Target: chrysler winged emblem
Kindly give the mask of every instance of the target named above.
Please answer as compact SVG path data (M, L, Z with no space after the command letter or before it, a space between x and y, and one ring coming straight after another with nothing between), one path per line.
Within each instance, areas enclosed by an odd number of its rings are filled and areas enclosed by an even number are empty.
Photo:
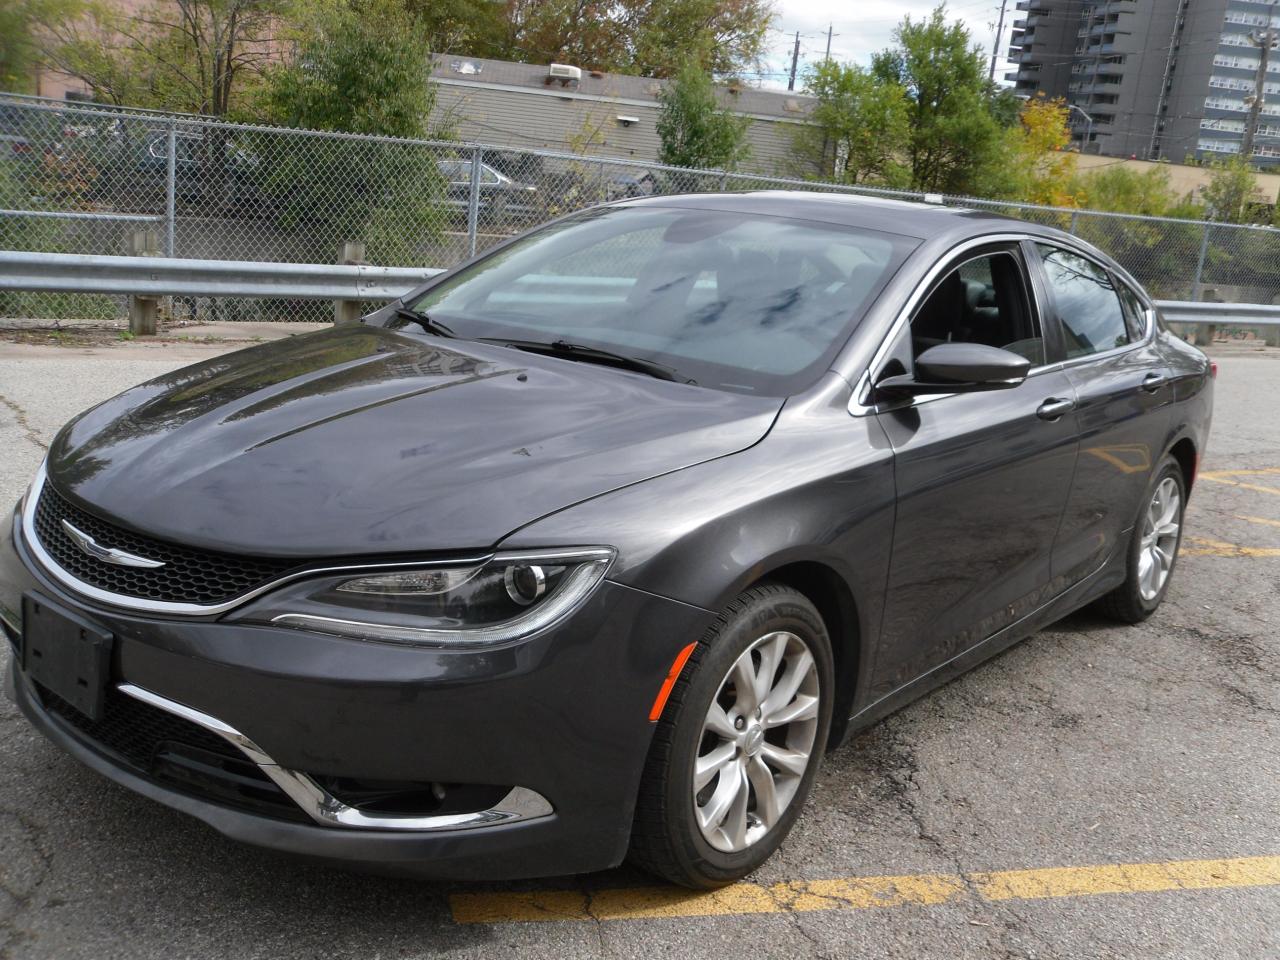
M100 545L90 536L77 528L64 518L61 522L62 528L80 550L87 555L109 564L144 569L156 569L164 566L165 562L153 560L120 550Z

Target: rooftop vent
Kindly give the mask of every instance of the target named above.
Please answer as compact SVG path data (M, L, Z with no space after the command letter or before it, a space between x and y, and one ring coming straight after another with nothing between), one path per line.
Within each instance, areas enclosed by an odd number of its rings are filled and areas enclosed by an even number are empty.
M547 72L549 77L566 81L577 81L581 79L582 72L580 67L564 64L551 63Z

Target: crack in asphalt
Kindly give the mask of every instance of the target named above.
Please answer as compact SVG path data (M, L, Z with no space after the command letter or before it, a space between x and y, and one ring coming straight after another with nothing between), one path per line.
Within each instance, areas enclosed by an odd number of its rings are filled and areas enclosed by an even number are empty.
M15 908L11 915L0 920L0 960L11 960L14 948L29 936L17 928L17 921L32 908L37 892L52 871L53 865L52 855L45 849L44 840L45 827L32 820L23 812L0 807L0 818L9 818L17 824L29 847L38 862L37 868L27 890L17 889L6 877L0 874L0 891L14 902Z
M40 436L37 430L29 421L25 410L19 404L0 393L0 404L10 410L15 419L24 439L36 446L43 451L47 451L49 446Z
M924 790L919 780L920 768L914 748L902 730L903 722L892 717L884 723L888 749L886 759L889 763L885 772L890 798L912 824L919 838L952 866L954 875L960 880L968 894L971 904L985 906L1000 925L991 927L993 933L987 937L989 949L1003 960L1025 960L1034 955L1022 950L1009 940L1018 933L1031 937L1045 952L1033 956L1049 960L1056 956L1048 942L1042 938L1025 917L1004 903L996 904L985 897L970 876L959 853L951 849L947 842L929 827L916 799ZM942 800L953 802L951 798L942 790ZM992 935L999 939L992 943Z

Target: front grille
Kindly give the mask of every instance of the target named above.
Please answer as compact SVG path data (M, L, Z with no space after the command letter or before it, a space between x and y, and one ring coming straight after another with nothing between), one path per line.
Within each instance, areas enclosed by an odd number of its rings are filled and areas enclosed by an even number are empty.
M44 549L62 569L84 583L121 596L167 602L213 605L233 600L297 567L296 561L236 556L186 547L131 533L104 521L71 504L46 482L41 490L34 517L35 532ZM142 569L107 563L84 553L69 537L60 523L64 519L105 547L119 549L165 564L157 569Z
M191 722L109 688L106 692L102 717L95 722L41 684L34 685L45 708L110 759L149 780L178 791L240 809L277 818L310 823L310 818L253 763L223 738Z

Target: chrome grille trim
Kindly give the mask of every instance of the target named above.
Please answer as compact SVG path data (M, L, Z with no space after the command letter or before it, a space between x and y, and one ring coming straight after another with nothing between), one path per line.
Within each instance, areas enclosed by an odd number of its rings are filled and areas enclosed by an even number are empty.
M309 577L352 571L387 570L420 567L427 561L435 566L476 565L488 562L495 555L491 552L470 557L429 560L319 566L296 570L288 574L261 584L255 588L225 602L207 605L181 602L151 600L106 591L80 580L57 563L40 542L35 525L36 508L47 479L47 466L42 462L24 502L21 518L21 542L31 554L43 572L60 585L81 597L116 608L148 614L168 614L191 617L209 617L228 612L259 596L284 584Z

